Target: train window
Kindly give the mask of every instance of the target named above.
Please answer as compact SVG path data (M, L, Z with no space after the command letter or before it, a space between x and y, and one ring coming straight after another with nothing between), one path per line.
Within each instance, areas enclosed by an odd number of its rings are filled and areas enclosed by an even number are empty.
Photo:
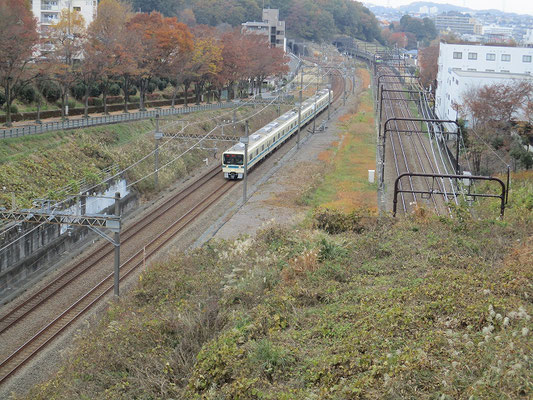
M224 154L224 164L227 165L242 165L244 164L243 159L243 154Z

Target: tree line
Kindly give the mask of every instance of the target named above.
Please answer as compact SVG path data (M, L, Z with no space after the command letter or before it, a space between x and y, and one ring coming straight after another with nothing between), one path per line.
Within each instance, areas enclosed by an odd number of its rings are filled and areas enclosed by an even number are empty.
M262 7L280 9L280 20L285 20L290 29L291 38L310 40L319 42L331 40L334 35L341 34L348 35L362 40L371 41L377 40L382 42L381 34L378 22L373 13L359 2L351 0L208 0L129 0L134 10L149 12L156 10L167 16L175 16L190 25L199 24L214 26L226 25L237 26L246 21L260 21L262 16Z
M191 27L174 17L167 17L158 12L133 12L131 4L117 0L100 0L97 16L87 28L82 16L76 11L63 10L57 23L44 33L42 39L37 30L37 23L25 0L0 0L0 85L6 105L6 122L10 126L12 101L31 89L37 93L38 103L55 89L61 101L62 116L65 117L68 95L82 92L87 117L90 95L97 86L106 113L109 94L116 94L118 88L123 94L125 112L133 86L138 90L141 111L145 108L146 96L152 85L163 82L173 84L173 105L179 89L184 90L185 104L192 89L197 103L205 92L210 92L220 100L222 91L226 89L234 96L236 91L241 91L250 84L260 84L266 76L283 74L288 71L287 58L281 49L271 48L266 36L241 33L240 29L219 29L197 24Z

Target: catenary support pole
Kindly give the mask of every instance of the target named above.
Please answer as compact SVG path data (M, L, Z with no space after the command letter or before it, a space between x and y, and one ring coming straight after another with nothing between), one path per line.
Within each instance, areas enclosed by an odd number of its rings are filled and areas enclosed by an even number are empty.
M247 200L247 182L248 156L249 126L248 120L246 120L245 123L245 137L243 142L244 144L244 164L243 185L243 205Z
M300 147L300 141L301 121L301 113L303 90L303 68L302 66L301 73L300 89L299 96L298 119L297 143L297 148L299 151Z
M120 227L114 234L114 244L115 248L114 259L114 295L117 299L119 296L119 285L120 263ZM116 191L115 196L115 215L120 217L120 193Z
M154 154L155 158L154 165L154 183L156 191L159 190L159 181L158 177L159 161L159 143L163 136L163 134L159 129L159 114L156 114L156 130L154 134L155 144L155 150Z

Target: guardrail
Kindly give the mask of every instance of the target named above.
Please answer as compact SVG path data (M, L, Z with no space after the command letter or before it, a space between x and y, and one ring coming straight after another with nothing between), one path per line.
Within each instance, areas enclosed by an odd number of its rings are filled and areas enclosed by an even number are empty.
M29 125L4 129L0 129L0 138L11 138L29 135L41 134L52 131L82 128L94 126L127 122L153 118L157 115L164 116L186 114L194 112L235 107L237 103L231 102L222 102L224 103L207 104L183 107L134 112L97 117L82 118L53 122L49 122L37 125Z

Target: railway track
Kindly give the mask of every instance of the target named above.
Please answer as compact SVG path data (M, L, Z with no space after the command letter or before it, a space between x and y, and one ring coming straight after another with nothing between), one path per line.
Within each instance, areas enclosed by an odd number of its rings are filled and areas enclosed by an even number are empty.
M0 338L8 335L26 319L31 319L48 303L60 298L70 285L81 280L99 265L106 264L105 276L81 295L61 312L41 325L17 344L11 347L11 351L5 354L4 359L0 364L0 384L4 383L54 340L63 333L110 293L113 289L112 256L115 248L109 244L102 244L69 269L23 301L10 308L8 312L0 316ZM224 180L220 173L220 166L216 165L184 189L161 204L154 213L146 215L126 228L122 233L121 242L122 249L129 247L135 248L126 253L126 261L120 265L120 281L122 282L140 268L173 238L226 193L237 182ZM336 77L333 82L334 95L332 99L332 104L340 99L344 89L345 82L340 77L340 72L335 72ZM200 199L189 209L179 211L181 203L200 192ZM175 221L159 230L159 234L154 237L145 232L162 225L165 220Z
M388 131L387 139L390 143L390 150L385 157L394 159L394 170L387 173L395 178L401 174L411 172L437 174L448 173L446 164L443 160L439 160L433 149L430 138L425 136L416 122L412 121L391 121ZM399 93L404 88L397 77L383 84L384 88L396 91L383 93L383 105L384 117L382 122L390 118L414 118L407 97L413 94ZM437 195L432 195L425 199L420 195L412 193L399 193L401 209L403 213L412 212L414 208L423 204L428 205L435 210L435 214L446 214L450 212L449 202L453 201L457 202L457 196ZM454 192L453 182L442 179L425 178L414 180L410 178L399 182L400 190L415 190L429 191L436 190L442 192ZM422 94L416 94L418 102L423 101ZM389 190L389 197L392 198L392 190ZM390 187L393 181L389 180ZM390 75L390 70L385 72Z

